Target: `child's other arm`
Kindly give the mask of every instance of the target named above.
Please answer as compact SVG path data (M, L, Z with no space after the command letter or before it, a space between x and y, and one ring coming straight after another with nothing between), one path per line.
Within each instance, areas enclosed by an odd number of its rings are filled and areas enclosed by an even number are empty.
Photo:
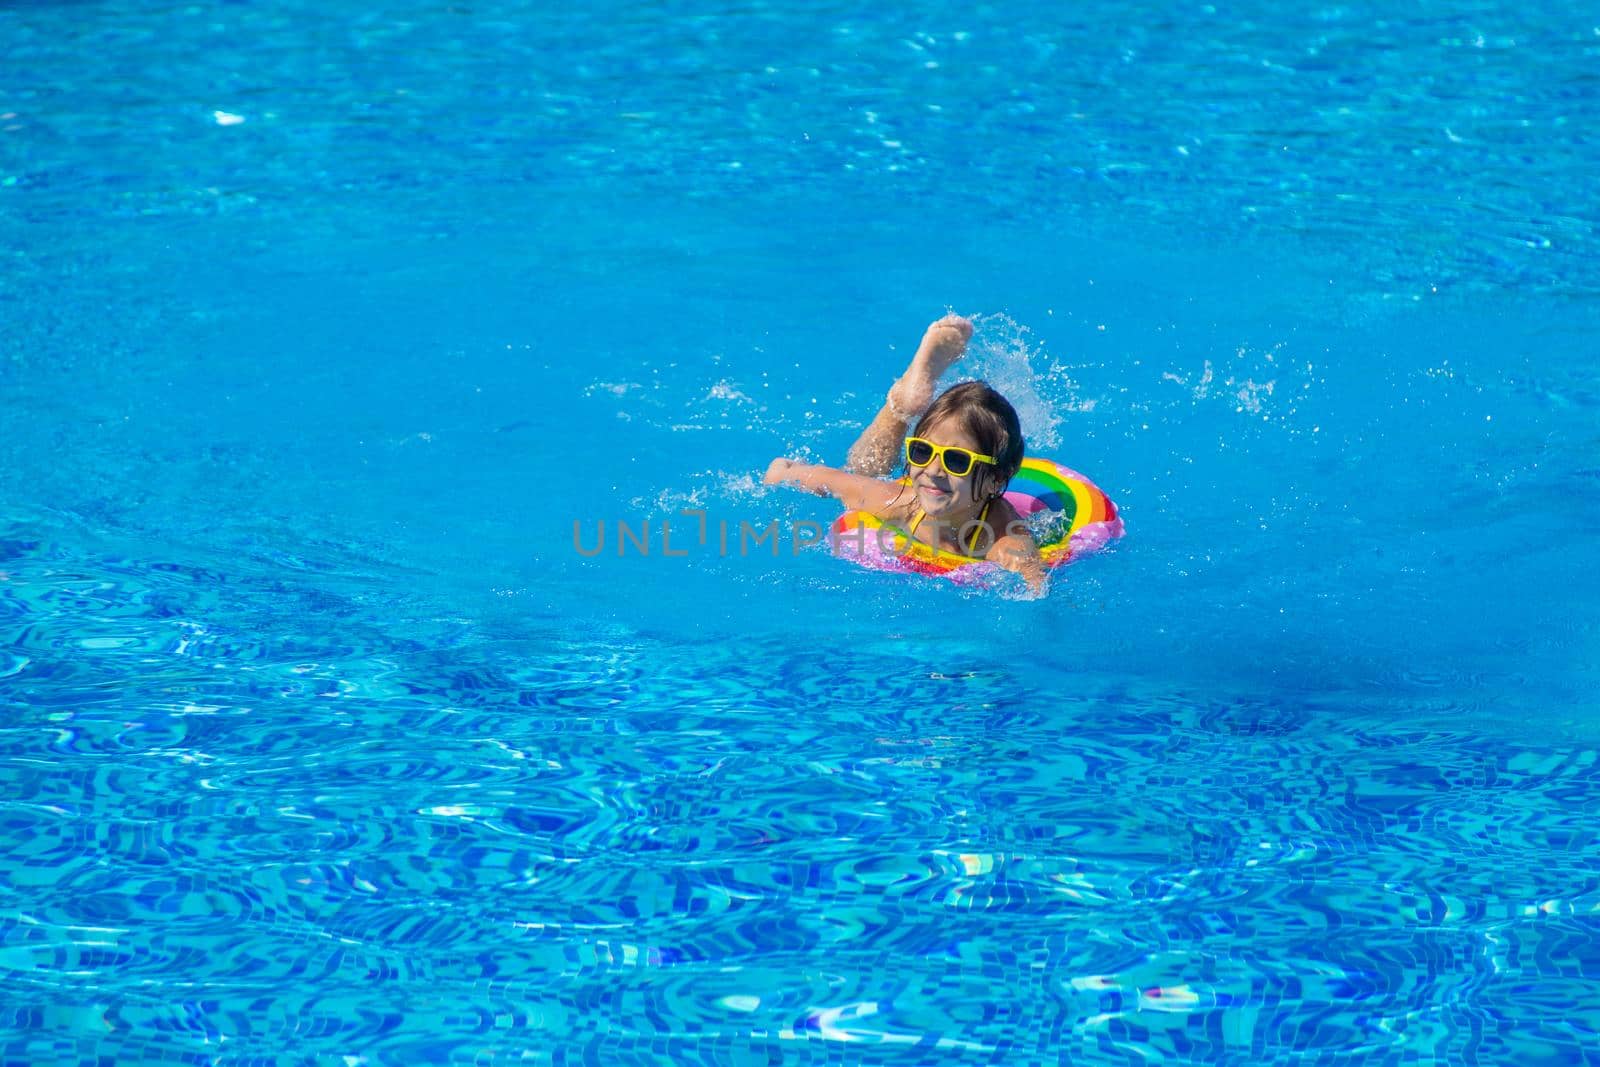
M1037 546L1025 524L1015 520L1008 526L1005 536L999 538L986 554L985 559L1021 575L1026 581L1032 593L1042 596L1046 587L1046 572Z
M848 508L882 514L903 490L896 484L820 465L810 465L779 457L771 463L763 480L766 484L793 484L819 495L832 495Z

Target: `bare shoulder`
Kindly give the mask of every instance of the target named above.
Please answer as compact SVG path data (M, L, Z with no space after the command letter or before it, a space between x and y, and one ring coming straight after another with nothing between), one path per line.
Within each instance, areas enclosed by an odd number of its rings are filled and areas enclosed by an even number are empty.
M909 519L917 499L910 491L910 487L900 482L886 482L881 478L870 478L862 474L862 493L853 501L844 501L846 507L851 507L891 523L904 523Z
M846 474L835 483L834 494L847 508L866 511L882 519L893 519L906 509L910 495L900 483L852 473Z
M796 480L814 492L835 497L847 508L866 511L885 518L905 494L899 483L827 467L803 468Z
M897 480L879 482L885 492L879 507L866 508L879 519L902 525L909 523L916 509L916 498L909 485Z
M997 539L1018 533L1026 533L1026 523L1008 500L1001 496L996 500L991 509L989 521L990 528L996 533Z

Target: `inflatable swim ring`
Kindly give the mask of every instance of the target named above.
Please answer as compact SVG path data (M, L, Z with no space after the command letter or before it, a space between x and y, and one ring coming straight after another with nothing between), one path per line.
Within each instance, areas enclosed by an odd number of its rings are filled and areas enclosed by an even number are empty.
M1004 495L1020 517L1032 527L1045 567L1054 568L1123 536L1124 526L1111 499L1083 475L1049 459L1025 458ZM948 575L983 561L933 548L911 537L906 531L867 512L849 510L834 522L830 537L836 551L858 547L860 562L935 575Z

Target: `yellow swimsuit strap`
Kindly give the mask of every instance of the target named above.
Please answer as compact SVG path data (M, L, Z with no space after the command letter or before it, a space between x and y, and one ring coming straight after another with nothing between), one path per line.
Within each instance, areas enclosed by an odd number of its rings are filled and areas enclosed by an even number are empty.
M993 500L986 502L978 517L979 528L974 529L968 548L968 557L975 558L971 555L975 549L979 535L982 531L989 510ZM925 512L919 508L909 527L908 534L914 538L918 526L925 516ZM939 550L939 546L933 545L934 550Z

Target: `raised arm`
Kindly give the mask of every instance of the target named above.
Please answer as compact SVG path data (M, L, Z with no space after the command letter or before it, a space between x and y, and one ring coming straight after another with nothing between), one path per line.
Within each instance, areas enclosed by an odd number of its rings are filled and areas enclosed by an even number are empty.
M817 494L835 497L848 508L883 514L904 491L904 486L820 465L805 464L783 458L772 461L763 480L767 484L792 484Z
M933 399L937 381L953 362L961 358L973 331L971 320L951 313L929 325L908 367L889 391L885 404L851 447L845 465L849 471L876 477L887 477L896 466L902 442L908 428L927 408Z

